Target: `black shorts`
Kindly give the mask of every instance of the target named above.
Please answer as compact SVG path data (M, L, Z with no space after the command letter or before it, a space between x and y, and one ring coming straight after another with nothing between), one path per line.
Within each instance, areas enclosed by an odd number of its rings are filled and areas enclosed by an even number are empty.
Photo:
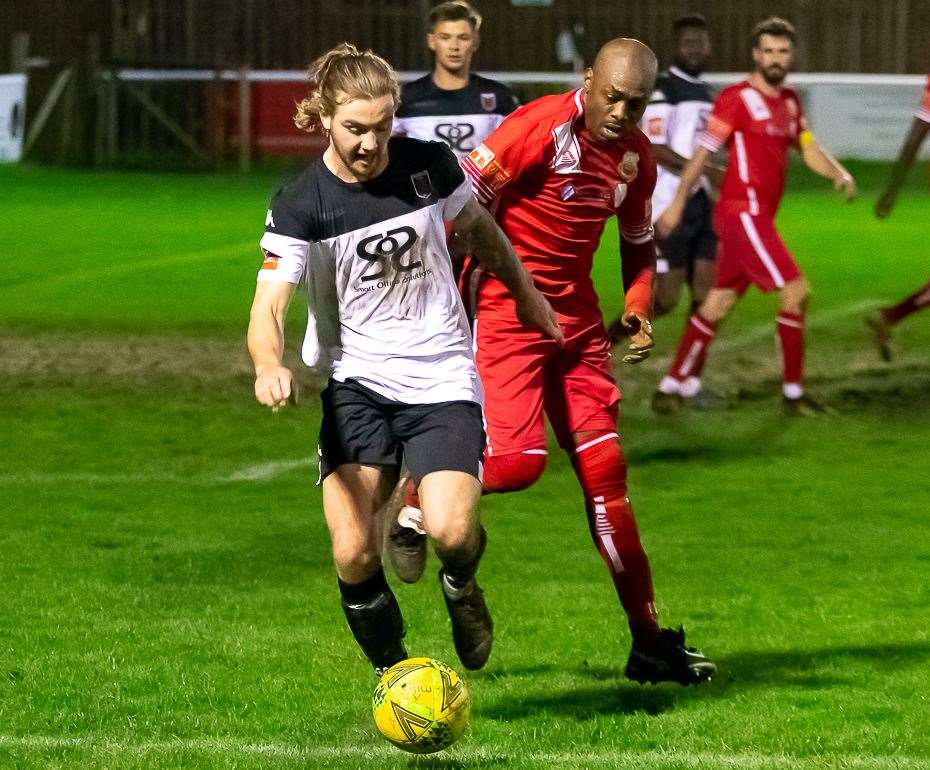
M332 379L321 395L323 413L319 438L320 482L338 467L347 463L399 467L404 459L416 484L433 471L449 470L465 472L481 481L485 436L481 406L471 401L455 401L427 404L406 404L391 400L350 379L343 383Z
M657 242L659 258L666 261L670 269L683 268L690 274L693 263L696 259L714 260L716 255L717 238L713 228L713 206L705 190L701 189L690 198L685 207L680 225L666 238Z

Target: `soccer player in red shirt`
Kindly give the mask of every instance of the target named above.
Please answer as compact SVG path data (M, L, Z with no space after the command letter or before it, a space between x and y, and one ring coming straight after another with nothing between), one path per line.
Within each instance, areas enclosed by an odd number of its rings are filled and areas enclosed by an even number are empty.
M627 494L626 467L617 431L620 395L612 374L611 349L591 277L592 262L606 221L614 215L619 219L625 311L622 317L631 341L624 362L642 362L653 345L650 320L655 253L650 202L656 180L656 167L650 143L637 126L651 94L657 67L653 52L637 40L616 39L602 47L580 90L539 98L514 112L462 162L479 200L489 208L555 312L565 340L561 343L519 325L512 296L501 282L479 268L463 272L463 290L475 314L475 356L485 393L484 412L488 439L483 480L484 493L516 491L532 485L543 472L547 452L544 414L548 417L560 445L568 454L583 489L590 532L609 569L634 639L625 675L636 681L700 683L715 673L715 664L684 643L684 631L659 628L650 569Z
M715 212L715 228L719 239L715 285L697 311L690 317L670 370L661 382L653 404L658 411L670 411L700 391L700 376L717 326L751 284L766 292L779 291L781 301L776 323L783 365L783 401L788 414L811 415L825 410L805 394L803 382L804 320L808 297L808 284L776 230L774 220L784 189L789 148L800 149L805 164L818 174L831 179L850 201L855 195L855 183L848 171L821 147L808 129L797 93L782 85L794 59L795 30L789 22L772 16L756 26L752 38L755 69L747 80L724 89L716 100L708 126L694 155L682 172L678 195L656 224L660 236L672 231L679 224L689 191L698 180L709 155L726 145L730 157Z
M930 75L927 84L922 103L913 121L910 131L900 152L887 187L876 203L875 214L880 219L885 219L891 212L900 189L915 160L918 150L930 131ZM922 309L930 307L930 282L919 290L895 305L882 308L868 318L867 322L874 332L881 355L886 360L890 360L892 355L891 344L891 331L894 326L906 317Z

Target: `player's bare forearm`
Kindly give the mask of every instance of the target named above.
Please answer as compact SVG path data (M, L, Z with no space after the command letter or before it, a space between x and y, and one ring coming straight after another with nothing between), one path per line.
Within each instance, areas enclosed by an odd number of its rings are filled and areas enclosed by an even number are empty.
M473 256L502 282L515 299L518 319L525 325L538 328L560 344L564 339L553 311L548 302L535 286L530 276L516 254L511 243L487 210L472 197L453 222L454 232L466 240Z
M691 191L701 176L705 165L710 157L710 153L705 147L698 147L692 157L685 165L681 173L679 186L674 199L656 222L656 229L659 236L666 237L678 226Z
M678 175L688 163L688 159L672 150L666 145L654 145L653 150L658 165ZM704 162L702 170L710 179L713 185L719 186L725 168L708 154L708 159Z
M817 141L811 137L803 146L802 155L805 164L813 171L819 175L832 180L836 189L842 191L848 200L854 199L856 192L855 181L846 168L829 153L821 147Z
M248 347L256 373L255 394L258 401L276 410L287 402L293 396L292 375L283 365L284 323L288 304L295 285L285 282L262 281L257 283L256 291L251 310L247 337Z
M519 296L532 286L532 280L520 261L507 237L496 223L490 213L473 198L453 221L454 233L463 238L468 244L472 254L484 268L493 273L515 297Z
M893 167L887 187L880 196L876 206L876 215L880 218L885 218L891 211L900 189L903 185L916 158L918 152L930 129L930 124L915 117L910 130Z

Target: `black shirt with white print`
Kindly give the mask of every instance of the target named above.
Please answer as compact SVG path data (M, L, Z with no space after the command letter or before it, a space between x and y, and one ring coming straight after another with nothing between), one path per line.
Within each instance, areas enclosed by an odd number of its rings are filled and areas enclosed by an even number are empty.
M479 145L505 118L519 106L519 102L509 87L497 81L474 74L470 76L468 85L460 89L450 90L438 88L431 74L405 84L402 89L400 105L395 117L394 133L424 140L441 140L447 143L460 160Z
M318 158L293 182L273 197L261 243L266 258L257 280L305 283L310 311L302 355L307 365L331 369L336 381L355 380L386 397L402 403L434 403L458 400L481 402L481 390L474 363L470 328L455 282L447 246L444 221L453 219L473 196L470 185L446 144L396 137L389 139L387 168L375 178L358 184L341 181Z

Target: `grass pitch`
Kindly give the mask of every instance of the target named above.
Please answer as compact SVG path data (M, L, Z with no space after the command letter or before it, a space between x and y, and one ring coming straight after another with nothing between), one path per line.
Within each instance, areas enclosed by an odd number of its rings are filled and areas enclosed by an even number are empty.
M787 422L779 415L772 298L750 294L728 322L710 356L708 383L732 397L733 409L657 419L646 405L677 340L683 314L657 322L658 352L641 367L618 369L625 395L622 430L630 464L631 492L653 567L663 622L687 626L689 639L717 659L721 672L708 686L640 688L622 678L629 638L607 574L588 537L580 493L565 458L554 451L544 479L528 492L487 498L482 505L491 540L481 574L497 626L495 650L487 670L467 676L475 707L472 731L449 752L421 760L402 754L376 736L367 706L374 680L342 620L312 459L320 410L311 391L301 407L273 415L254 404L244 338L265 205L278 180L269 174L247 177L80 173L27 167L0 169L4 216L0 229L0 500L0 767L341 767L930 768L930 590L925 570L930 569L930 313L904 322L895 363L880 364L861 320L869 308L914 290L930 276L927 194L916 186L906 192L891 222L875 222L867 195L885 169L861 167L867 198L847 208L807 176L796 174L779 223L813 284L808 357L812 389L839 412L830 420ZM422 584L398 587L411 652L456 663L432 562ZM606 314L618 309L615 229L610 227L597 265ZM289 353L295 359L303 312L293 307Z

